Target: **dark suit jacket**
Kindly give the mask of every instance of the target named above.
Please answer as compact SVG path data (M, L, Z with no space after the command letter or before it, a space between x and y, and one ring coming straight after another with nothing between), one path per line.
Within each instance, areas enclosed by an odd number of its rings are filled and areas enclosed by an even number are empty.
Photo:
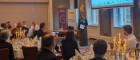
M38 38L43 36L44 32L42 29L39 29L37 33Z
M12 27L13 26L9 25L8 29L11 29Z
M47 49L44 48L40 51L39 51L36 57L36 60L59 60L55 55L54 53Z
M68 60L72 57L75 56L75 50L76 48L79 52L79 49L76 41L72 40L63 40L62 43L63 50L65 59L63 60Z
M43 36L45 32L41 29L39 29L37 33L38 38ZM59 51L59 46L58 48L57 43L55 49L58 53Z
M7 48L9 49L9 60L15 59L14 58L14 56L12 44L9 43L2 39L0 39L0 49Z
M22 29L22 30L26 30L25 35L27 35L29 31L29 28L23 26Z
M92 59L89 60L107 60L102 58L102 57L95 57Z

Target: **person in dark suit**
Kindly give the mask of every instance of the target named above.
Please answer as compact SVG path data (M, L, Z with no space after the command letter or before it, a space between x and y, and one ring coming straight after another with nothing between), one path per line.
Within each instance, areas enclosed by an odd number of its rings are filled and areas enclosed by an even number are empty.
M45 31L46 24L44 22L40 24L40 28L37 33L38 39L40 38L38 37L42 37L44 35ZM55 49L55 50L60 53L59 48L57 45L57 43Z
M88 23L86 17L85 19L83 12L80 16L79 23L78 24L78 28L80 32L79 38L80 46L87 46L88 45L87 34L87 29ZM79 28L82 26L83 26L83 28Z
M10 29L11 31L12 27L10 24L10 21L7 21L8 25L9 25L8 29Z
M75 49L79 51L79 49L77 43L74 38L74 32L70 30L69 30L66 35L66 39L64 40L62 40L62 44L64 55L64 60L68 60L72 57L75 56Z
M55 39L53 35L49 33L47 34L45 34L42 38L42 43L41 41L42 45L42 49L37 53L36 60L59 60L55 55L53 52L56 45Z
M9 29L9 24L7 23L4 24L4 29L10 30Z
M40 24L40 28L37 33L38 38L43 36L44 32L45 32L46 24L44 22Z
M2 30L0 33L0 49L7 48L9 49L9 60L13 60L14 58L13 48L12 44L11 44L5 41L8 39L9 35L9 31L7 30Z
M93 46L94 54L95 52L95 57L92 59L89 60L105 60L107 59L103 59L103 57L105 54L107 50L107 45L106 41L102 40L103 39L100 39L96 40Z
M17 25L17 27L13 28L11 32L12 36L10 39L11 41L13 37L14 39L16 36L16 32L19 32L21 27L21 31L22 31L26 30L25 35L26 37L27 35L29 30L26 26L25 28L21 22L18 22Z

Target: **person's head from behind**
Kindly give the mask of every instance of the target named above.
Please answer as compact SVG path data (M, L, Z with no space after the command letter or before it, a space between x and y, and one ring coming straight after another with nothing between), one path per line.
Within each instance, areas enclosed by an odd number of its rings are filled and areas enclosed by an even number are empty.
M8 28L9 26L9 24L7 23L5 23L5 28Z
M40 25L40 29L45 30L46 25L43 21Z
M32 25L35 26L36 25L35 22L32 22Z
M8 21L7 22L10 26L10 21Z
M7 30L2 30L0 33L0 39L2 39L7 40L9 37L9 33L11 33Z
M66 38L66 40L74 40L74 32L72 30L68 30L70 31L67 31Z
M74 30L74 27L72 26L68 26L68 30Z
M126 25L124 26L123 27L124 31L124 35L129 36L127 35L132 34L132 27L130 25Z
M42 48L44 48L48 49L52 51L54 51L54 49L56 45L55 39L53 35L50 33L45 34L42 38Z
M5 26L4 22L3 24L2 22L1 27L4 28Z
M107 45L106 41L102 40L103 39L99 39L96 41L95 42L93 46L93 49L96 57L97 56L102 56L102 58L105 54L107 50Z
M26 23L26 21L23 21L23 25L27 24Z

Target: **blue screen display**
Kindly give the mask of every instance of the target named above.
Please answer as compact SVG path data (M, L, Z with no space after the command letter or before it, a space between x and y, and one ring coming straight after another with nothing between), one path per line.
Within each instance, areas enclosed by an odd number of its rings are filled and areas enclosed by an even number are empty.
M94 7L92 8L97 7L107 6L116 5L123 4L123 5L127 4L128 5L133 5L134 0L91 0L91 7Z

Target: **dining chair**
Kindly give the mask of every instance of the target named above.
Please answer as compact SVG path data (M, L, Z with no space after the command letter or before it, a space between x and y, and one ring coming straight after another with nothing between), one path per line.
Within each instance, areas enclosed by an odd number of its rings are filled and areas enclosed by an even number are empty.
M38 51L38 48L36 47L28 47L22 46L23 56L24 56L24 60L36 60L36 56Z
M9 49L7 48L2 48L4 49L0 49L0 60L9 60Z

